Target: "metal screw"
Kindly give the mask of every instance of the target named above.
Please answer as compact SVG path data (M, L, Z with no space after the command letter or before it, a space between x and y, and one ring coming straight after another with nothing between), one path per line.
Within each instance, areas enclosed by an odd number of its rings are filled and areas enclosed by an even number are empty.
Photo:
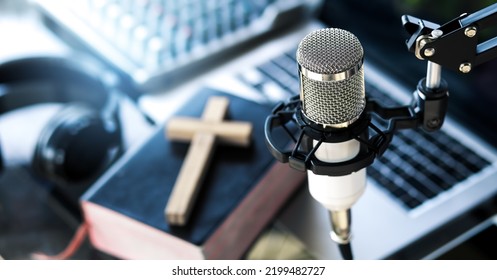
M460 72L465 73L469 73L471 71L472 67L471 63L462 63L459 68Z
M434 39L441 37L443 35L443 31L438 29L436 29L432 31L431 34L431 35L433 38Z
M464 32L465 35L470 38L474 37L477 33L477 28L473 26L469 26L471 27L467 27Z
M432 119L427 122L427 126L432 129L436 129L436 128L440 127L440 119L436 118Z
M435 49L433 48L428 48L424 50L424 54L426 57L430 57L434 55L435 53Z

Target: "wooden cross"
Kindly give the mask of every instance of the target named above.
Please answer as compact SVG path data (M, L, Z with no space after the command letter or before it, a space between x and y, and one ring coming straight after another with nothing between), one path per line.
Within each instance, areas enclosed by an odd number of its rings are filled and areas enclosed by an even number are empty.
M248 122L223 121L228 109L229 102L228 98L216 96L209 98L201 119L185 117L175 117L167 122L166 137L170 140L191 141L190 146L165 209L165 215L169 224L174 225L185 225L189 217L208 166L212 157L217 140L222 143L246 147L250 145L250 141L252 130L252 124Z

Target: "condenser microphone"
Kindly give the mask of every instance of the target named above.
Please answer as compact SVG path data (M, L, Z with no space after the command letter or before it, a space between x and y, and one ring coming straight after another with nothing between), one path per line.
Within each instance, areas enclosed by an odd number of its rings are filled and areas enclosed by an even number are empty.
M309 33L300 43L296 54L301 85L300 89L301 115L306 121L319 130L325 131L324 135L332 135L348 129L363 115L366 105L363 62L364 52L361 44L355 35L345 30L334 28L326 28ZM308 183L310 195L329 211L332 227L331 238L339 244L348 245L351 237L350 226L350 209L363 193L366 185L366 172L364 168L349 174L338 176L330 174L322 175L317 175L308 169ZM353 137L342 141L318 140L314 138L312 146L315 150L314 154L318 160L328 163L336 163L349 161L357 156L361 148L361 143ZM341 250L344 256L352 252L345 253Z

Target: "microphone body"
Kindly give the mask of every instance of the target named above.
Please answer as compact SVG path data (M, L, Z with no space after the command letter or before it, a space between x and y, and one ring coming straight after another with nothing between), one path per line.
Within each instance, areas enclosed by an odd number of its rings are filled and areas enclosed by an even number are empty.
M365 189L366 183L366 170L364 168L356 172L342 176L331 176L315 175L312 171L308 171L308 179L309 191L313 198L319 202L327 209L331 211L335 211L346 210L352 207L362 195ZM341 143L323 143L317 150L315 154L316 158L324 162L330 163L346 161L354 158L359 153L360 143L356 140L351 140Z
M345 130L361 117L366 106L363 65L363 49L357 38L348 31L334 28L328 28L311 32L300 42L297 52L297 59L301 84L300 95L302 115L314 126L323 131L323 135L328 135ZM316 175L312 171L308 170L308 183L310 195L329 211L332 227L331 238L339 244L348 244L350 240L350 208L362 196L366 186L366 170L363 168L347 175L337 176ZM360 153L361 143L353 138L338 142L324 137L320 139L313 139L312 147L316 149L314 156L322 162L330 163L345 162L355 158Z
M312 171L308 170L308 186L311 196L329 211L330 219L332 230L330 234L331 239L341 245L349 244L351 237L351 224L350 209L362 195L366 187L366 169L363 168L358 171L345 176L333 176L315 175ZM359 153L360 143L356 140L350 140L342 143L323 143L317 150L315 154L316 158L324 162L332 163L335 162L340 162L352 159Z

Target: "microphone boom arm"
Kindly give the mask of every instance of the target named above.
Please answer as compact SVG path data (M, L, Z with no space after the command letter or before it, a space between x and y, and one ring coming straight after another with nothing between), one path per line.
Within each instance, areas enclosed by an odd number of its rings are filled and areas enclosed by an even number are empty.
M497 37L491 38L483 42L479 42L478 37L482 30L497 26L497 3L471 14L466 13L442 25L439 25L428 21L407 15L402 16L402 22L405 29L411 36L406 42L408 50L415 53L416 57L423 60L428 60L443 66L449 69L463 73L468 73L475 67L483 63L497 58Z

